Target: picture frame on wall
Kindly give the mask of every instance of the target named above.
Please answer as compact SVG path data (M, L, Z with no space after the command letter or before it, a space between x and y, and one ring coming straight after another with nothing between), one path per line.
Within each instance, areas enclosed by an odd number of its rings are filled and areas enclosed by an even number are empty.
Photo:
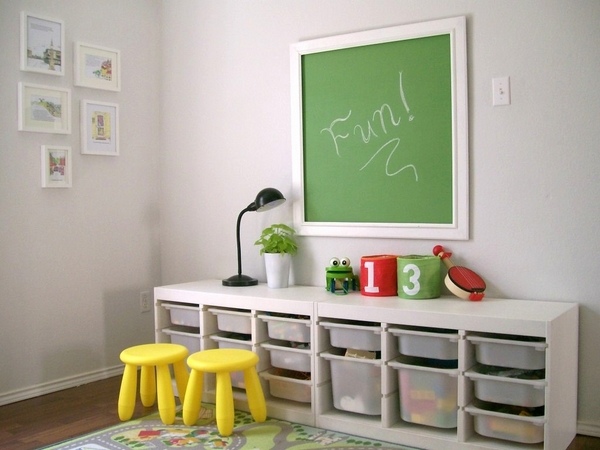
M121 91L120 73L121 71L120 64L120 51L118 50L84 43L76 41L74 53L75 57L74 70L74 84L77 86L114 91Z
M61 20L44 17L21 11L20 61L20 70L60 76L64 76L65 70L65 54L64 50L65 36L64 22Z
M41 145L41 182L42 188L68 188L72 187L72 156L71 147L65 146Z
M81 153L89 155L119 156L119 108L117 104L90 100L82 100L80 108L81 127Z
M18 131L38 132L60 134L71 134L71 93L70 89L18 82Z

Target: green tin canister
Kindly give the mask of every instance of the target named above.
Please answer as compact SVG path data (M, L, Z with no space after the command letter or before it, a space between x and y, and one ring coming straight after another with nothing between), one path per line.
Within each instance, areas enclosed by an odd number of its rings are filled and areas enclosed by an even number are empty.
M441 262L439 257L435 256L408 255L397 257L398 296L405 299L426 299L439 298L441 291Z

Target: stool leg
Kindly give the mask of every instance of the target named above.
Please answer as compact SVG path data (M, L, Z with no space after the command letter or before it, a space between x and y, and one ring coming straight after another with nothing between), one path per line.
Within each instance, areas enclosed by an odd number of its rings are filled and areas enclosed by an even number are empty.
M142 366L141 370L140 379L140 395L142 403L145 407L149 407L155 404L156 398L156 381L155 370L154 366Z
M256 422L264 422L266 419L266 405L263 391L255 367L251 367L244 370L244 379L249 407L252 416Z
M126 364L123 375L120 390L118 402L118 412L120 420L125 421L129 420L132 416L134 411L137 385L137 366Z
M234 407L231 380L231 376L229 372L218 372L216 375L216 415L217 427L221 436L230 436L233 430L234 416Z
M186 367L184 360L173 363L173 368L180 401L180 404L184 404L185 395L187 387L188 381L189 376Z
M157 379L158 407L160 416L163 423L167 425L173 424L175 420L175 403L173 391L171 383L171 378L168 365L156 365Z
M199 415L202 397L204 373L196 370L192 369L185 395L185 399L183 405L183 420L185 425L190 426L194 425L197 422Z

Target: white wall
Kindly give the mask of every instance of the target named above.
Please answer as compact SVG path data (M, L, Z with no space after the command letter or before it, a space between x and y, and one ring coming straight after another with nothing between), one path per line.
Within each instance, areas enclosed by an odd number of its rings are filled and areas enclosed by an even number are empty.
M153 314L138 312L139 292L160 284L158 191L160 34L158 29L160 2L68 0L0 0L0 38L3 62L0 66L0 130L0 404L42 393L86 379L102 378L122 368L118 355L125 346L153 340ZM20 14L21 10L63 20L66 32L66 75L61 77L19 71ZM72 134L62 135L17 131L17 85L19 81L72 89ZM114 102L120 106L120 157L80 155L79 104L81 99ZM121 50L122 60L122 91L118 93L78 87L73 85L73 46L74 40ZM40 185L40 148L42 144L71 145L73 153L73 187L69 189L42 189Z
M443 243L455 253L455 261L472 267L487 279L489 295L516 298L575 301L581 303L579 429L600 435L600 403L596 383L600 362L597 346L600 340L598 286L600 238L595 225L600 216L599 147L600 90L597 82L600 71L600 3L594 0L478 1L407 0L203 1L163 2L163 51L161 161L161 260L163 284L206 278L224 278L236 273L235 219L262 187L273 186L291 195L291 155L289 45L301 40L466 14L468 21L471 240ZM293 263L296 283L322 285L325 266L332 256L350 256L357 265L362 255L381 253L429 253L436 242L423 240L301 238L301 250ZM262 262L253 243L264 226L277 221L291 222L291 204L266 213L245 215L242 226L244 272L265 279ZM491 78L504 75L511 76L512 106L491 107Z
M0 91L0 295L0 400L13 400L86 378L100 377L119 366L118 354L124 346L153 339L152 315L138 313L139 292L157 285L211 277L224 278L236 272L234 228L237 215L263 186L274 186L291 195L289 45L301 40L460 15L468 18L471 240L442 243L455 252L455 261L471 266L486 277L490 296L575 301L581 303L579 430L600 435L600 409L595 378L600 367L597 286L600 240L594 224L600 216L599 151L600 92L597 81L600 70L600 3L594 0L469 1L415 0L356 1L352 0L245 0L175 1L0 0L0 39L3 51ZM68 53L66 77L53 77L19 71L19 13L21 9L65 20L67 49L76 39L122 50L123 90L119 93L73 87L72 55ZM322 238L301 238L301 251L293 263L297 284L322 284L324 267L331 256L348 255L357 263L362 255L377 253L429 253L435 241ZM23 81L73 89L73 133L68 136L17 132L17 83ZM119 103L121 116L121 156L114 158L79 155L78 105L81 98ZM40 189L39 147L43 144L72 145L75 183L71 189ZM244 272L264 279L263 264L253 243L262 228L275 221L291 222L291 204L263 214L246 214L242 228ZM491 77L511 75L512 106L491 107Z

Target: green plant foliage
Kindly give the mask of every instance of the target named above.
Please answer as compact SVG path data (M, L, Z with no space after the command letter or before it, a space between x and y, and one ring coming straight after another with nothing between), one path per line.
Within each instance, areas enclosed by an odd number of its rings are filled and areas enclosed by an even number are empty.
M295 231L294 229L284 224L274 224L264 229L260 237L254 244L262 246L260 253L261 255L265 253L288 253L292 255L296 254L298 247L294 239Z

